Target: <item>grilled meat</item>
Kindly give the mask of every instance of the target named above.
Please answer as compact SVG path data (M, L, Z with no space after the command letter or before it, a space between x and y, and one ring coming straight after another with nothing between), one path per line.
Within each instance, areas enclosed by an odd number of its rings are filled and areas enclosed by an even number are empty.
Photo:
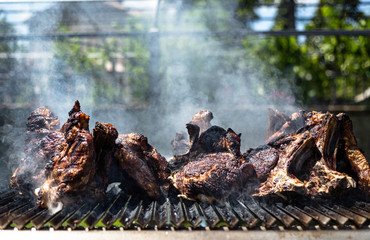
M339 125L336 116L330 113L326 113L326 114L314 112L310 112L305 115L306 119L304 129L309 130L311 134L315 139L316 145L320 152L322 156L322 160L327 167L332 170L336 170L336 153L338 145L339 135Z
M334 192L338 192L350 189L356 187L355 179L357 179L361 189L367 194L369 194L369 164L357 146L357 142L353 134L351 121L346 114L339 114L336 116L330 113L323 113L312 111L314 112L302 112L293 114L282 126L279 130L271 127L270 132L276 131L267 140L267 142L272 142L277 139L293 134L299 133L305 131L309 131L315 141L316 146L319 151L321 156L319 161L312 170L310 177L306 184L308 194L313 195L329 195ZM287 115L284 115L285 120ZM276 125L281 125L281 121L280 123Z
M356 182L349 176L345 173L337 172L337 154L339 145L340 127L339 122L336 116L330 113L324 113L310 112L306 114L305 129L309 129L310 133L315 139L316 145L321 154L321 159L316 164L312 170L308 182L305 184L309 195L314 196L318 195L319 196L333 196L341 193L356 187Z
M301 128L304 127L305 121L305 113L303 112L294 113L290 116L285 115L276 110L275 111L271 110L269 110L269 116L266 143L267 144L287 135L294 133ZM278 121L275 124L274 121ZM285 121L284 123L282 122Z
M342 113L337 115L340 123L340 133L343 144L344 151L340 151L345 154L341 154L338 158L346 163L338 163L343 167L342 171L356 174L353 176L358 179L359 187L368 195L370 195L370 170L369 163L360 150L358 146L357 141L353 133L353 129L352 122L347 114ZM351 169L346 169L344 166L349 165Z
M189 123L185 125L188 130L188 132L190 143L190 147L189 151L185 154L181 155L175 155L169 162L169 168L173 171L180 169L188 163L197 159L198 155L203 155L207 153L229 152L231 150L235 151L240 156L240 136L232 137L229 132L230 137L229 141L225 137L228 132L224 129L217 126L213 126L208 129L204 133L200 134L200 126L193 124ZM236 141L235 145L239 144L239 146L232 147L232 141ZM230 142L231 149L228 149L226 141ZM239 140L236 140L237 137Z
M119 161L121 167L136 183L150 198L158 198L162 196L161 186L164 186L168 184L167 179L168 175L166 171L167 163L166 159L159 154L156 149L149 144L147 138L140 134L134 133L128 134L120 134L116 141L116 149L114 155Z
M38 108L32 112L28 118L27 125L27 132L28 136L33 136L37 134L41 136L44 136L53 131L57 130L59 127L60 121L57 116L53 113L45 106Z
M52 206L60 202L64 204L75 201L75 197L82 193L83 194L87 189L87 185L93 178L95 174L95 161L93 139L88 129L89 117L80 110L80 105L78 101L76 101L74 107L69 113L69 117L67 121L62 127L61 131L64 135L64 139L62 143L58 145L54 156L46 167L46 179L39 192L38 191L39 199L38 204L43 207Z
M171 177L174 187L178 189L181 197L192 199L199 199L203 201L211 201L216 199L221 201L226 199L230 195L233 190L238 189L243 186L249 177L254 174L253 166L245 161L240 152L240 135L235 134L233 130L229 129L226 131L222 128L217 126L213 126L207 130L198 137L199 129L198 125L187 124L188 129L191 141L191 147L189 153L183 156L185 164L172 172Z
M189 124L195 125L199 127L198 137L199 137L201 133L202 133L212 126L209 122L213 119L213 115L210 111L206 110L201 110L196 113L193 117ZM177 132L175 138L171 143L174 155L181 155L185 154L189 151L190 147L190 143L185 132Z
M190 147L188 136L185 132L181 131L182 132L177 132L174 140L171 141L172 149L174 155L180 155L184 154L189 151Z
M279 193L290 192L295 192L301 194L306 194L306 190L304 182L308 180L312 169L319 158L319 154L315 144L315 140L308 131L307 131L300 134L283 138L276 142L274 147L278 147L279 158L277 164L270 173L266 181L262 183L258 191L257 195L262 196Z
M179 191L182 194L179 196L189 199L198 199L202 201L225 200L230 195L233 190L237 190L242 187L248 177L253 174L253 169L251 165L247 163L243 163L240 159L235 158L234 154L221 152L222 153L212 153L199 156L196 161L191 162L186 165L179 171L174 172L171 178L174 185Z
M112 161L115 161L116 159L113 160L115 142L118 136L118 131L111 124L105 123L96 122L95 128L93 130L93 137L94 147L96 155L96 168L97 168L96 172L95 181L102 183L104 190L110 181L114 180L109 178L113 176L109 173L111 173Z
M210 122L213 118L213 113L207 110L201 110L194 115L192 119L189 123L192 124L197 125L200 129L200 134L204 132L213 125L210 124Z
M44 176L44 168L46 164L51 158L55 151L57 146L62 142L63 135L55 131L59 126L59 120L47 107L43 106L38 108L29 115L27 123L27 129L25 141L25 158L22 159L19 166L12 175L10 182L10 187L17 189L24 193L32 195L35 188L39 187L45 179Z
M255 149L250 149L245 153L243 155L247 162L249 162L252 164L257 176L261 181L265 181L269 175L269 174L274 167L275 167L277 162L279 158L278 150L268 145L263 145Z
M310 173L309 180L304 184L307 190L307 194L313 196L335 196L341 194L342 192L356 187L356 183L353 178L349 177L347 174L341 173L337 171L331 170L325 165L323 161L318 161L313 168Z
M268 139L274 134L281 129L284 124L290 120L289 116L286 115L276 110L269 108L268 111L268 125L266 139Z

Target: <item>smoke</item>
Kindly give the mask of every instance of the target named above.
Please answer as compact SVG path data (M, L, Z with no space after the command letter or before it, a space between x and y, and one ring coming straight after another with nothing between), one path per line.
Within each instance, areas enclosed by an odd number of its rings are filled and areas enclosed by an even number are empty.
M57 114L62 123L66 120L68 111L72 108L74 101L78 99L81 103L82 110L91 116L90 131L94 126L96 121L112 123L120 133L138 132L148 137L150 144L157 148L161 154L168 156L172 155L170 143L177 131L185 131L185 125L198 110L205 109L213 112L214 118L212 124L231 129L242 134L242 151L263 144L267 125L267 107L275 107L290 112L297 110L293 96L292 87L286 79L271 79L271 75L263 74L267 68L271 73L271 66L268 66L243 45L243 39L233 36L228 37L213 35L209 36L185 35L179 36L162 36L159 40L159 89L158 98L147 107L132 109L130 103L124 102L129 98L130 91L122 90L120 99L112 105L111 91L106 91L110 87L114 87L117 82L107 81L107 89L92 80L92 76L72 67L71 59L62 59L55 56L39 63L37 67L45 72L44 79L33 78L33 86L39 90L38 105L47 105ZM190 14L197 14L192 7L176 4L161 5L159 18L159 31L192 31L200 29L206 31L217 28L239 29L245 27L231 15L237 2L233 2L224 9L229 15L220 20L208 9L196 23L191 21L186 16ZM50 21L52 25L39 27L44 34L53 29L54 23L60 21L63 12L56 12L53 7L54 20ZM51 52L55 52L56 45L50 42L40 41L37 48ZM258 44L260 37L250 37L245 40ZM213 16L216 22L210 22ZM277 69L276 76L280 76ZM96 92L100 92L98 98ZM285 89L283 93L280 89Z
M201 35L179 35L177 36L161 36L159 40L159 59L157 59L159 78L157 99L149 104L143 103L136 108L131 95L135 92L146 92L147 79L133 76L129 80L125 77L111 80L107 72L92 76L91 69L84 69L78 62L86 48L82 47L71 56L60 56L60 52L63 48L67 52L76 46L73 42L62 46L57 53L59 43L37 39L31 43L33 52L49 53L48 58L43 58L34 63L30 73L31 85L37 98L30 100L32 110L40 106L47 105L60 119L62 125L66 120L75 100L80 100L82 111L90 116L90 132L96 121L112 123L121 134L135 132L143 134L160 153L168 158L172 156L171 142L177 131L186 131L185 125L197 111L204 109L213 112L214 118L211 125L218 125L224 128L231 128L238 133L242 133L242 151L263 144L267 126L267 107L276 107L288 113L297 110L293 96L293 88L285 78L271 79L271 75L265 75L264 70L272 68L263 62L243 44L244 40L251 41L256 44L262 39L258 37L243 39L233 36ZM209 13L195 22L191 20L192 14L199 15L199 13L190 13L195 9L177 5L160 8L159 31L209 31L216 28L238 29L242 27L240 22L234 20L231 14L225 17L223 22L219 22L216 16L211 23ZM48 34L56 29L57 23L69 12L59 10L58 5L52 5L50 13L37 16L37 23L32 26L35 34ZM139 58L136 64L145 64L144 58ZM236 4L230 4L228 10L231 13ZM85 60L101 62L105 59L89 59ZM18 120L25 124L26 116ZM144 56L149 55L150 49L146 49ZM89 3L89 10L93 10L93 3ZM132 81L136 81L135 87L144 89L134 89ZM118 53L120 45L116 49L111 54ZM101 78L99 84L92 78L98 78ZM81 20L73 19L77 25ZM277 70L275 76L280 76ZM110 96L115 93L118 97ZM283 93L278 89L285 89ZM149 70L144 65L143 69ZM99 8L93 11L99 12Z
M165 36L160 39L162 74L160 79L161 89L159 99L159 104L151 107L148 118L150 123L140 119L141 123L147 123L145 133L153 145L158 148L160 152L166 156L171 156L172 152L169 144L177 131L186 131L185 124L190 121L193 115L199 110L206 109L212 112L214 116L213 125L218 125L224 128L232 128L235 132L242 133L242 149L243 153L247 148L256 147L264 143L267 126L267 107L278 108L284 112L290 113L299 109L296 105L293 93L294 88L287 79L283 78L278 70L261 61L253 52L241 43L245 40L258 44L262 39L258 37L249 37L245 39L232 36L220 36L216 34L211 36L183 35L172 37ZM210 27L214 28L217 23L209 23L209 15L199 21L188 24L189 19L176 17L176 28L172 31L193 31L200 28L208 32ZM183 16L187 14L187 8L177 8L174 14L161 14L160 20L165 23L174 22L174 16ZM226 25L231 29L241 29L241 24L230 15L225 22L217 25ZM267 69L271 72L275 72L275 77L265 73ZM233 12L232 6L236 4L230 4L228 11ZM213 16L214 22L218 21L217 17ZM163 31L168 30L164 27Z

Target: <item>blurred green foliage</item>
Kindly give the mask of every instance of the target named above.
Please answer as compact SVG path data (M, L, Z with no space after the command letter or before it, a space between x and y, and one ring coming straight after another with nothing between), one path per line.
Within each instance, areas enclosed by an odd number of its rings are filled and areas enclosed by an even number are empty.
M11 24L6 21L6 18L4 12L0 10L0 35L9 35L13 33L14 33L14 29ZM1 41L0 44L0 52L3 53L9 53L9 54L15 51L16 49L16 45L14 42L10 41ZM10 71L14 65L14 59L10 59L2 58L0 60L0 71L1 73L5 73Z
M111 38L97 39L92 42L77 38L71 38L54 42L55 45L54 56L62 61L71 72L83 74L91 79L93 88L93 104L112 104L123 103L131 105L141 104L146 102L148 97L147 95L149 70L149 58L148 47L149 41L146 37L138 38L128 38ZM135 18L126 19L129 23L121 29L112 22L112 27L117 28L117 31L124 30L128 27L132 30L142 29L144 26L140 24L135 24ZM58 32L69 32L69 26L61 25Z
M286 37L268 38L263 40L263 44L259 44L254 48L257 54L265 61L279 69L286 78L290 79L296 87L295 97L305 104L326 104L353 103L354 97L367 89L370 85L370 42L368 37L364 36L355 37L349 36L310 36L300 41L295 37ZM307 30L327 29L336 30L369 29L370 23L368 16L366 16L358 9L359 1L340 0L342 1L321 0L319 4L321 7L317 8L315 15L306 26ZM273 29L278 30L283 30L288 28L288 24L289 18L285 18L278 13L275 19L280 19L275 24Z
M27 75L23 70L23 65L17 61L14 55L17 51L21 49L16 41L9 40L0 41L0 51L1 55L0 60L0 104L17 103L23 103L28 101L33 98L34 94L33 89L26 84L24 84L27 80ZM11 35L15 33L15 30L12 24L7 21L5 12L0 9L0 35L3 36Z
M354 97L370 87L370 42L367 36L310 36L302 38L294 37L245 37L216 35L203 42L190 38L168 38L161 42L160 50L161 56L160 62L161 90L168 90L171 85L179 84L179 79L184 78L193 90L204 96L211 102L221 90L207 84L214 79L220 79L219 88L234 87L230 79L221 79L227 74L239 71L249 77L251 68L258 68L264 73L263 88L247 77L246 81L256 93L262 95L276 91L288 95L293 90L294 98L304 105L321 104L353 103ZM56 55L67 63L75 71L89 75L94 81L94 91L95 101L101 103L103 98L107 103L123 103L145 104L149 101L150 51L150 38L109 38L90 44L80 39L70 39L56 42ZM175 17L164 13L159 15L160 31L171 31L179 29L221 31L240 29L251 29L250 23L258 18L256 11L258 4L271 4L275 1L239 0L230 2L222 1L211 1L193 0L191 1L181 1ZM329 29L336 30L369 29L370 25L369 17L358 9L359 1L339 0L321 0L314 16L306 26L307 30ZM281 0L272 30L296 30L295 21L296 11L293 0ZM116 26L117 31L149 31L152 22L130 17L127 25L122 27ZM68 26L60 26L60 32L68 31ZM256 62L247 64L246 59ZM296 87L287 89L287 85ZM119 70L118 65L123 69Z

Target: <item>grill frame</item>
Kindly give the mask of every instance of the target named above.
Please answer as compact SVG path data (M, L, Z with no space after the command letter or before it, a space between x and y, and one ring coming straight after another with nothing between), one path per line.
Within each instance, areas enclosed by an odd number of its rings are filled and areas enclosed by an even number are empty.
M60 230L40 231L26 231L0 230L0 236L5 239L44 239L63 240L67 239L71 240L78 239L78 240L83 239L100 240L105 239L115 240L122 239L135 239L139 240L143 239L160 240L175 239L179 240L200 239L222 240L227 239L243 239L250 238L255 240L264 239L284 239L288 240L305 239L346 239L367 240L370 233L370 230L356 230L358 231L345 230L333 231L329 230L313 231L314 230L304 231L295 230L289 231L249 231L245 230L235 231L188 231L184 230L178 231L127 231L123 230L117 231L100 231L96 230L90 231L64 231Z

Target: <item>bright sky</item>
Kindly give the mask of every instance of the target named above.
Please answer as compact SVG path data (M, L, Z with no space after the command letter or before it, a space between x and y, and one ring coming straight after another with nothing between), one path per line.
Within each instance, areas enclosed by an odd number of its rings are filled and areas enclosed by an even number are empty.
M15 24L17 32L21 34L25 34L28 32L26 26L22 23L28 19L32 14L35 10L40 11L47 8L51 5L50 1L46 0L37 0L37 3L32 2L32 0L22 0L22 3L14 3L17 1L4 1L0 0L0 7L6 14L8 22ZM257 9L257 14L261 17L266 17L270 20L264 20L256 21L252 26L253 29L259 31L264 31L268 30L272 27L273 23L273 19L276 14L277 10L273 5L268 7L261 7ZM142 10L152 10L154 11L157 4L157 0L142 0L138 1L132 0L127 0L122 4L128 8ZM297 12L297 18L308 18L312 17L316 9L316 6L308 6L304 7L300 6ZM365 12L365 14L370 15L370 4L366 4L361 6L361 10ZM304 3L317 4L320 0L297 0L297 3ZM304 27L307 21L298 21L296 25L298 30L304 30ZM363 0L360 2L370 3L370 0Z

